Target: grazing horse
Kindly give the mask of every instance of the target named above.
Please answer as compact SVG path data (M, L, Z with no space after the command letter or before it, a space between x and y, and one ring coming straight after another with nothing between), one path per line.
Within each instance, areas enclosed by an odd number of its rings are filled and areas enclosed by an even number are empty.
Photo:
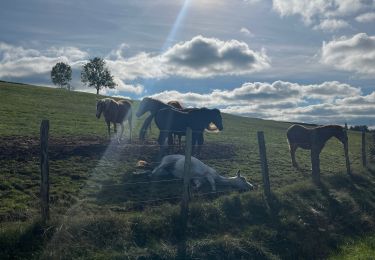
M117 123L121 125L121 133L118 139L120 141L124 131L124 121L128 120L130 131L130 142L132 138L132 113L131 102L126 100L122 100L116 101L109 98L105 98L97 101L96 112L96 116L99 120L102 112L107 125L109 138L110 136L110 123L112 122L114 126L114 131L116 134L116 125Z
M295 152L298 147L305 149L312 150L314 144L317 149L319 155L325 144L331 137L336 137L344 146L345 151L345 155L347 158L348 142L348 138L344 128L338 125L332 125L322 126L314 128L307 128L303 126L299 125L293 125L287 129L287 137L289 145L292 162L292 165L298 169L298 165L295 158ZM315 142L313 139L313 131L315 131Z
M144 113L149 112L150 112L150 114L145 120L141 128L139 136L140 140L144 140L146 134L147 128L149 128L151 124L152 120L157 112L161 109L166 108L173 108L173 107L158 100L147 97L145 97L140 103L139 107L136 114L137 117L141 117Z
M166 108L158 111L155 116L155 122L158 127L160 131L158 142L162 148L167 137L172 133L185 133L187 128L189 127L193 130L192 139L192 145L198 144L200 148L204 141L203 135L204 128L209 128L210 123L214 123L220 131L223 129L222 120L220 110L216 109L210 109L206 108L194 109L188 112L179 111L173 108Z

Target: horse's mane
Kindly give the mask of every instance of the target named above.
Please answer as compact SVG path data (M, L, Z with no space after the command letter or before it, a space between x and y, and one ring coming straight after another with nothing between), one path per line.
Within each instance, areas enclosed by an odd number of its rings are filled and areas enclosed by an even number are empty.
M333 129L342 130L343 128L342 126L338 125L325 125L323 126L319 126L315 128L320 129Z

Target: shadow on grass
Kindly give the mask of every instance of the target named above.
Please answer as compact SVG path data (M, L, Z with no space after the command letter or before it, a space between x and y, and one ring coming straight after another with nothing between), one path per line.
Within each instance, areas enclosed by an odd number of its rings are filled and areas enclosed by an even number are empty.
M38 259L38 257L42 252L43 248L48 240L53 234L53 228L46 228L38 219L38 221L22 223L16 229L14 226L4 230L0 234L0 259Z

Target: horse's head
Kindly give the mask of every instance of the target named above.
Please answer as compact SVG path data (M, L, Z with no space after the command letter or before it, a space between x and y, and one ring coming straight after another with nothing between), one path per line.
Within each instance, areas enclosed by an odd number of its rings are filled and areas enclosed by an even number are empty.
M143 98L139 105L138 109L136 113L137 118L138 117L142 117L141 116L148 111L150 111L153 99L151 98L146 97L144 98Z
M344 145L346 145L348 141L348 138L347 133L343 127L339 126L335 126L334 131L334 136Z
M96 113L96 117L99 119L101 115L102 112L106 110L110 106L111 102L115 102L115 101L109 98L105 98L103 99L97 100Z
M211 118L211 122L215 124L217 128L221 131L223 130L223 127L221 114L219 109L212 109L211 112L212 116Z
M96 109L96 117L99 119L105 107L105 102L102 100L97 100Z
M236 176L237 177L234 177L235 182L234 182L237 189L241 191L247 191L255 189L255 186L246 180L247 179L240 174L240 170L238 170Z

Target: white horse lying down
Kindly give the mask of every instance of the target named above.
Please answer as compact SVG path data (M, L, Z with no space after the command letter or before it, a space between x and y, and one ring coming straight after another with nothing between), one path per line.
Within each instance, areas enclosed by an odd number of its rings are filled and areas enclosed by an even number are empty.
M198 189L202 184L205 179L209 182L211 186L213 191L216 191L216 183L219 184L229 186L241 190L250 190L254 188L252 184L246 181L244 177L240 175L239 169L236 177L225 177L220 175L212 168L206 165L195 157L191 157L191 178ZM176 154L174 155L170 155L164 156L161 162L151 173L151 177L159 177L171 174L178 178L183 178L185 158L185 155Z

